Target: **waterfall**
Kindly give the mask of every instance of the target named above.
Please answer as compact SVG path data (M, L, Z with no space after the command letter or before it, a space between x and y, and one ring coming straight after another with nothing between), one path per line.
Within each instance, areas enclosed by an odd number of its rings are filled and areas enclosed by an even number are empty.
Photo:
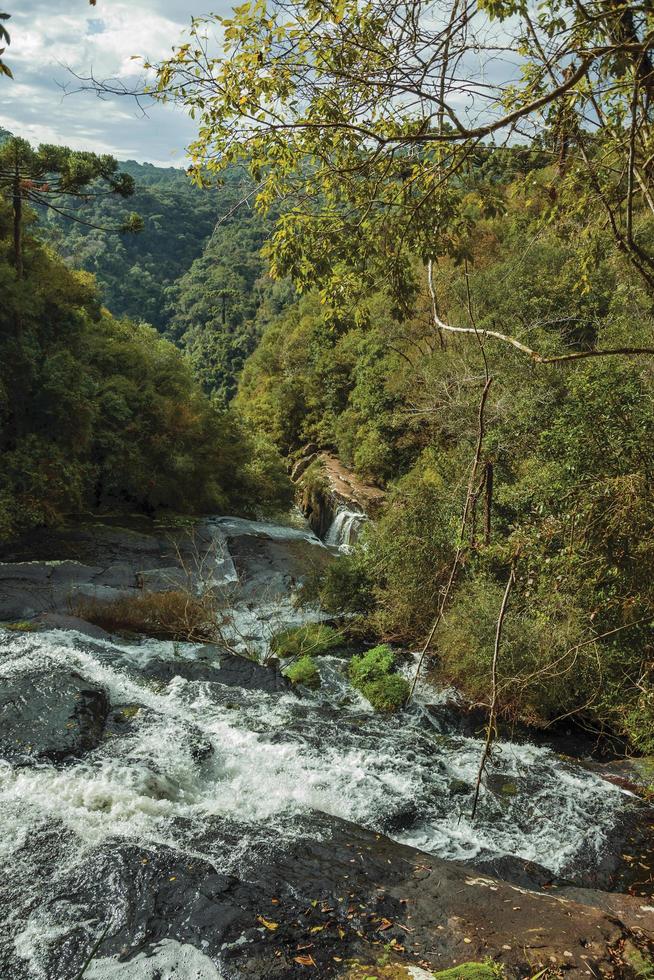
M359 536L362 526L369 520L364 513L343 508L338 510L325 536L325 544L336 548L345 553L349 552Z

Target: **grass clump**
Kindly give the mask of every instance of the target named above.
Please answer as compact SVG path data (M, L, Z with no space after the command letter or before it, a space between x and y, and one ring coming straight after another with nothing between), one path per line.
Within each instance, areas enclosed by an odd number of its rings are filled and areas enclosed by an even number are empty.
M144 592L134 596L126 596L111 602L103 602L94 598L84 598L77 601L74 610L75 615L110 632L122 632L139 633L157 638L196 642L214 642L219 639L218 623L214 600L208 594L197 597L183 590L172 590L165 592Z
M384 644L373 648L364 654L352 657L349 667L349 676L352 684L371 704L375 710L387 713L397 711L407 700L410 690L408 680L395 673L396 655L389 646Z
M332 627L322 623L308 623L298 627L290 627L275 635L271 644L272 652L280 658L293 658L323 655L342 644L342 638L340 633Z
M39 624L28 621L16 621L18 622L5 623L1 624L4 628L13 632L23 632L27 633L34 632L39 632L41 628Z
M316 665L311 656L305 655L292 664L285 672L285 676L295 685L301 685L313 689L320 687L320 674Z

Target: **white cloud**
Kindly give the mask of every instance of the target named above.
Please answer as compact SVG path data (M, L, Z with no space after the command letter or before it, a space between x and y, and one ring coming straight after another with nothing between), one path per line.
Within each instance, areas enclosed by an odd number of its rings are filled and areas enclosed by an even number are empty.
M100 0L94 8L85 0L68 0L66 14L54 14L49 0L23 0L20 11L14 11L10 21L11 45L5 56L14 73L15 81L0 80L0 125L35 142L51 142L111 153L122 159L131 158L169 165L184 163L184 148L195 134L193 124L180 112L156 106L144 117L129 97L101 101L88 92L63 96L62 85L72 80L67 68L84 76L92 71L97 78L119 78L127 82L138 75L139 65L131 58L135 54L155 61L167 55L189 25L191 14L200 15L207 12L202 0L191 11L183 0ZM229 2L223 0L212 7L226 9Z

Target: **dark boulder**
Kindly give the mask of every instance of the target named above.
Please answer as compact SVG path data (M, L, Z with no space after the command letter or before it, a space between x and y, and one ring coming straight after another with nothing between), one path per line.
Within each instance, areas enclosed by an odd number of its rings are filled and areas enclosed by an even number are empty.
M227 686L268 693L286 692L292 687L277 668L270 666L264 666L254 661L227 653L217 648L209 648L215 651L215 657L190 660L180 658L170 659L157 658L149 661L140 674L151 680L168 683L176 677L181 677L187 680L215 683Z
M76 631L83 635L96 639L103 639L110 640L111 636L107 631L78 617L61 613L45 612L34 618L32 624L45 630Z
M102 737L110 705L106 691L75 672L66 670L57 672L23 672L0 678L0 756L15 763L24 764L36 760L62 761L71 757L77 757L97 746Z

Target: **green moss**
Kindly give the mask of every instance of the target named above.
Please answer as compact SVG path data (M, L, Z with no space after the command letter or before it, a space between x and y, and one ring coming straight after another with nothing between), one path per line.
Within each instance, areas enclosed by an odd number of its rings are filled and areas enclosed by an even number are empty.
M441 971L434 973L434 977L443 980L496 980L496 978L503 976L502 966L487 960L483 963L475 962L469 962Z
M646 956L640 951L634 948L625 949L625 958L637 977L641 980L654 980L654 963L650 957Z
M342 638L339 632L326 624L318 623L309 623L302 626L289 628L277 634L273 639L271 645L272 652L281 658L311 656L316 656L325 654L342 644Z
M398 710L406 701L409 695L410 689L407 680L395 673L396 659L394 652L388 645L380 645L370 650L365 654L353 657L349 667L349 676L354 687L358 689L377 711L392 712Z
M126 722L137 716L141 709L141 705L128 705L121 708L117 720L121 722Z
M320 686L320 674L311 656L305 655L290 666L285 672L285 676L295 685L300 685L315 689Z
M12 631L23 632L39 632L41 627L39 625L29 621L19 621L11 623L3 623L4 628Z

